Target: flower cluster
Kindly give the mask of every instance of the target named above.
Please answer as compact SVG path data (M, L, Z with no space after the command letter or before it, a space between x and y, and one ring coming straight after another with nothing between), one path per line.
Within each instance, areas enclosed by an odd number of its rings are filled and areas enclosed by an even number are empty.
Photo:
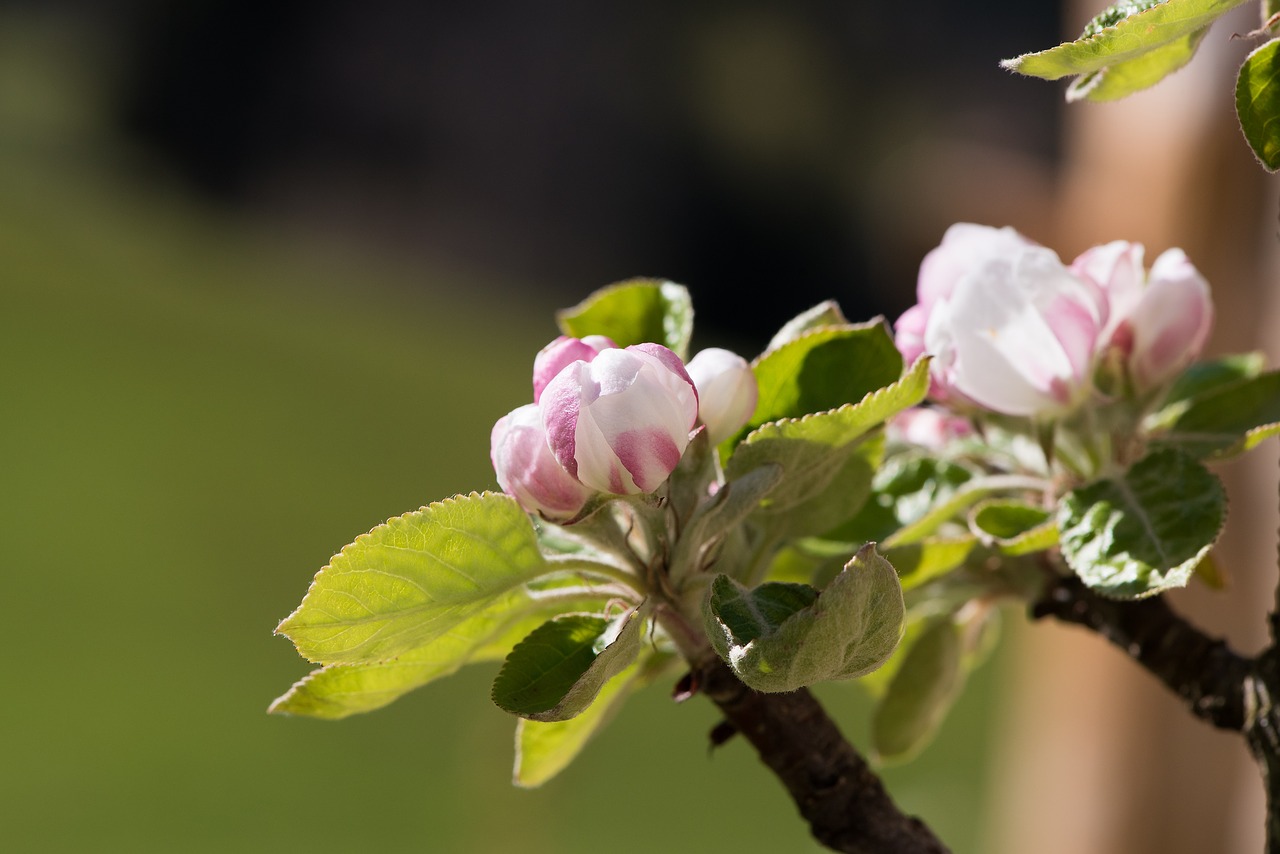
M701 420L714 443L732 435L748 421L754 411L758 390L748 362L727 350L703 349L686 366L672 350L658 344L644 343L622 348L604 335L579 339L562 336L543 348L535 358L533 376L534 402L518 408L497 421L491 435L491 458L500 486L527 510L553 520L566 521L578 515L591 497L600 493L625 495L655 492L674 471Z
M922 261L918 282L918 302L895 323L896 344L909 361L927 352L935 357L931 367L931 398L952 406L972 406L1014 416L1059 416L1078 406L1093 391L1096 373L1105 366L1118 372L1121 388L1142 395L1167 383L1192 362L1204 346L1211 327L1213 312L1207 283L1179 249L1165 251L1147 272L1141 244L1118 241L1090 249L1066 266L1054 252L1009 229L957 223L947 231L941 244Z

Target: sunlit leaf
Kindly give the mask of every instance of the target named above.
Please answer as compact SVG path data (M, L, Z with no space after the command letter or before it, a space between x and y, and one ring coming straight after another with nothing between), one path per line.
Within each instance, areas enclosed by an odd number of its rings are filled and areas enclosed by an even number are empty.
M1238 76L1236 90L1236 105L1238 118L1245 137L1260 163L1270 172L1280 169L1280 40L1272 40L1250 53L1243 63Z
M833 409L862 400L866 395L898 380L903 370L902 359L882 319L863 324L826 327L811 330L775 349L765 352L752 363L759 387L757 408L745 431L765 423Z
M567 767L586 745L616 714L635 688L644 666L638 660L605 684L592 704L580 714L568 720L543 722L522 718L517 721L515 736L516 749L513 778L514 785L524 788L534 788L542 785Z
M307 675L271 705L268 712L331 719L337 719L383 707L407 693L453 673L465 664L502 659L518 641L546 619L559 612L601 608L606 603L597 595L571 599L540 600L521 590L508 593L484 611L455 626L446 634L390 660L370 663L328 665Z
M766 348L766 352L780 347L800 337L810 331L827 327L848 325L848 321L835 301L829 300L821 303L795 317L782 326L770 341Z
M1027 54L1002 62L1002 67L1019 73L1050 80L1096 72L1104 68L1135 59L1200 31L1245 0L1166 0L1158 3L1120 3L1094 21L1080 38L1047 50Z
M1132 59L1111 64L1097 71L1079 77L1067 88L1067 102L1082 100L1101 102L1116 100L1150 87L1184 66L1193 58L1208 29L1206 27L1180 37Z
M557 321L564 334L579 338L589 335L605 335L622 347L648 342L662 344L684 359L689 358L688 348L693 326L693 311L691 299L686 287L667 281L648 279L632 279L598 290L576 306L557 312Z
M528 517L513 499L504 494L472 494L442 501L389 520L346 547L318 573L298 609L281 623L276 631L290 638L304 657L322 663L382 661L421 646L482 611L509 591L549 570Z
M862 441L864 436L896 413L916 404L928 390L928 360L920 360L903 378L867 394L860 402L829 411L766 424L753 431L737 448L727 467L730 481L764 465L778 465L783 475L761 504L759 520L777 533L792 536L821 533L856 514L870 492L871 481L883 451L882 440Z

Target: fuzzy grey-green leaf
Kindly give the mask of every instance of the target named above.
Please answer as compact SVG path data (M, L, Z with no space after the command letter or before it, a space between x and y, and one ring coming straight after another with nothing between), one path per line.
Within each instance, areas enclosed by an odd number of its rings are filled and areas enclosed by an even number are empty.
M718 652L745 684L762 692L787 692L822 681L851 679L875 669L891 655L901 636L904 614L901 586L893 567L869 545L863 548L819 595L804 585L772 583L751 591L724 575L715 578L703 609L707 632Z
M873 716L872 739L876 754L883 760L908 758L926 744L941 722L963 682L963 645L959 629L949 616L934 620L913 643L894 675Z

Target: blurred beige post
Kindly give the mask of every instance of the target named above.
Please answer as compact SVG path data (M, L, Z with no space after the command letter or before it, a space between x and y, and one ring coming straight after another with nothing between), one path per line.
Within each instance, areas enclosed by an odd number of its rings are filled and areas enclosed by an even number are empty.
M1099 637L1048 621L1011 632L1010 703L1003 711L1002 754L996 758L990 851L999 854L1254 854L1263 850L1263 800L1258 773L1240 736L1216 731L1194 719L1171 694ZM1280 243L1275 184L1253 161L1235 123L1232 90L1235 72L1249 44L1230 37L1256 26L1252 4L1212 29L1194 63L1153 89L1116 104L1085 104L1068 107L1058 223L1049 237L1066 260L1093 244L1123 237L1145 243L1148 263L1167 247L1182 246L1212 284L1218 313L1212 348L1218 353L1266 348L1271 365L1277 362L1276 286ZM1212 592L1199 583L1171 598L1175 608L1211 634L1223 636L1240 652L1255 653L1266 641L1264 621L1276 582L1276 455L1273 443L1223 471L1231 498L1227 536L1215 554L1230 580L1226 592ZM1076 32L1101 3L1075 2L1068 27Z

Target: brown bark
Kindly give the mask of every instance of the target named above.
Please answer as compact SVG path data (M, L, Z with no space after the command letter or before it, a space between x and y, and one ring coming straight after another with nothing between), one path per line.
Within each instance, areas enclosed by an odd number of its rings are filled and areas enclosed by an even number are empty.
M849 743L808 690L777 694L757 693L743 684L722 661L715 657L697 669L698 689L716 703L727 719L755 748L762 760L782 782L818 841L830 849L848 854L946 854L947 849L920 819L905 815L898 809L867 762Z

